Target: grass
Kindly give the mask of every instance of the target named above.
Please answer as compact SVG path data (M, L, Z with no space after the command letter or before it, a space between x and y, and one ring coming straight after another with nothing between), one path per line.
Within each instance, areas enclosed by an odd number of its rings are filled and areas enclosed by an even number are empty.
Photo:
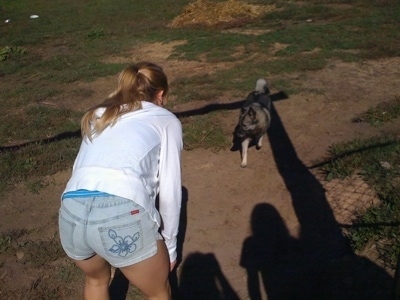
M14 254L16 250L18 247L18 242L22 236L25 236L28 232L27 230L23 229L18 229L16 230L10 230L6 232L0 232L0 255L3 254Z
M384 135L365 140L358 140L347 143L333 145L330 150L331 159L329 163L323 168L327 175L328 180L335 178L344 178L358 173L375 191L382 203L377 207L370 207L365 214L358 216L357 220L349 230L348 236L354 249L361 252L367 245L374 244L379 252L380 257L389 268L395 268L397 261L397 257L400 252L400 236L399 232L400 220L400 200L398 196L400 192L400 141L397 136Z
M184 143L185 149L189 150L201 147L211 148L212 150L217 151L222 148L226 148L230 145L230 141L227 136L227 135L222 129L221 124L213 119L215 113L211 113L209 114L200 116L192 119L184 120L183 123L183 129Z
M323 69L331 59L356 62L400 55L399 2L394 0L357 1L343 0L312 0L300 2L286 1L251 1L260 4L274 4L279 8L250 23L243 23L239 29L260 30L262 34L255 35L204 26L193 28L171 28L167 26L183 9L189 0L162 1L124 0L90 2L74 0L55 3L41 0L29 0L14 1L0 0L1 15L10 22L0 25L0 73L1 81L0 98L2 102L0 109L0 195L10 190L17 182L24 182L31 193L40 191L43 177L71 167L80 142L79 125L81 113L64 107L63 99L86 99L93 91L77 88L75 83L92 81L107 76L116 75L126 64L109 61L110 57L131 57L133 49L147 43L185 40L186 42L175 47L170 58L185 61L203 61L212 64L231 63L230 69L216 69L211 73L203 75L182 74L171 83L172 95L182 104L196 100L212 102L227 91L242 96L254 82L254 78L260 76L276 77L280 75ZM328 178L345 177L357 172L376 190L383 202L382 207L370 209L365 216L361 216L349 234L355 249L361 249L373 241L388 265L392 265L399 250L399 236L396 230L400 211L398 198L399 140L392 136L380 136L367 141L357 141L331 146L331 162L324 167ZM211 114L182 118L185 148L189 150L200 147L217 151L229 145L232 132L224 131L220 111ZM398 118L400 102L398 98L355 117L355 121L365 121L376 127ZM36 299L61 298L63 291L58 289L46 290L42 279L32 285ZM0 255L15 250L13 233L0 233ZM45 255L57 258L60 250L50 241L45 245L30 241L26 247L48 247L52 252L48 254L33 252L38 262ZM301 92L298 86L286 79L278 79L275 83L292 93ZM74 278L67 267L58 270L60 277ZM282 49L274 53L272 47L277 44L285 44ZM38 19L29 19L32 14L40 15ZM51 107L43 103L54 103Z
M222 91L215 87L215 83L213 79L210 75L207 74L203 75L195 76L184 78L180 78L174 81L174 89L180 92L175 92L175 95L177 95L177 99L175 103L178 104L189 103L197 99L202 99L208 101L212 100L217 99ZM193 88L195 86L198 88Z
M400 236L399 232L400 220L400 171L400 141L397 135L390 135L385 134L366 140L357 140L346 143L333 145L330 149L330 161L323 168L327 175L326 179L343 178L358 173L374 190L381 201L380 206L369 208L365 214L360 215L348 232L348 236L354 249L360 251L371 245L375 246L383 262L390 268L395 269L400 251ZM400 117L400 101L397 97L391 101L380 103L354 118L354 122L366 122L372 126L380 127Z
M394 99L390 101L380 103L375 107L370 109L363 113L358 116L354 117L353 122L366 122L373 126L378 127L392 121L397 118L400 114L400 98L399 96Z

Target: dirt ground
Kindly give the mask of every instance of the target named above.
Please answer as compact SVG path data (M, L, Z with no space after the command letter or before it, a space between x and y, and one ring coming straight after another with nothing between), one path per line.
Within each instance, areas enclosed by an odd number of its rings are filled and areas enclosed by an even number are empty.
M250 148L247 168L240 168L240 153L228 149L217 151L199 149L183 152L182 160L183 174L183 200L180 236L180 256L182 260L178 268L175 280L183 299L388 299L394 271L386 269L377 258L375 249L370 247L362 253L353 253L343 239L344 225L350 225L356 213L379 201L364 182L357 176L341 181L337 180L326 182L316 168L308 168L325 157L330 144L372 136L385 131L398 132L399 122L392 123L382 128L374 128L364 123L353 123L352 118L381 102L388 101L400 94L400 57L358 64L333 61L321 71L287 75L280 74L270 79L273 94L280 92L280 87L274 85L274 79L288 78L305 92L274 101L272 124L260 150ZM46 178L47 185L37 194L30 194L22 184L0 200L0 231L23 229L37 234L39 239L48 240L57 237L56 219L60 196L71 170L66 170ZM145 49L133 50L131 59L114 57L109 60L127 62L145 59L162 64L172 81L179 75L210 73L233 66L229 64L171 61L167 59L174 44L154 44ZM26 252L0 258L0 299L6 290L17 290L40 281L49 282L55 278L39 268L34 268L25 261ZM91 83L78 83L82 87L93 90L93 95L83 103L73 100L53 104L81 110L95 103L114 88L116 77L110 77ZM222 115L225 132L230 136L238 117L238 110L229 110ZM199 101L188 104L172 106L174 113L203 107L206 103ZM64 299L78 299L83 288L81 283L70 290ZM223 96L214 103L230 103L243 100ZM51 266L64 263L63 259L57 259Z

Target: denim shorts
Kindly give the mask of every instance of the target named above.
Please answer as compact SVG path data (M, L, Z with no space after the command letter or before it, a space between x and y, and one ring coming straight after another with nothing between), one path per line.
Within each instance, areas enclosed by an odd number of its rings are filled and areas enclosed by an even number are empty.
M159 233L157 223L151 219L149 213L140 206L131 200L109 195L111 196L82 197L68 198L63 200L59 212L59 230L62 247L69 257L76 260L84 260L90 258L96 254L102 257L115 267L125 267L137 263L150 257L156 254L157 250L157 240L163 239Z

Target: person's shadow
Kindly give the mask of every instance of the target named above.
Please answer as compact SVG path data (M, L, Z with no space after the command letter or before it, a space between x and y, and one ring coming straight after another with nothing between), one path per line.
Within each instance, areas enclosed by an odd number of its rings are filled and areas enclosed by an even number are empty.
M284 260L287 256L289 250L296 247L295 240L291 238L282 218L276 209L271 204L265 203L259 203L253 209L250 222L252 235L245 239L242 250L240 265L246 269L247 273L247 286L250 298L253 300L259 300L263 299L262 292L263 287L268 296L268 299L284 299L284 295L285 289L279 288L281 286L283 279L282 267Z
M187 204L189 200L188 190L183 187L182 192L182 201L177 248L178 257L177 260L177 266L180 270L178 279L177 268L172 271L170 275L170 282L172 293L172 299L177 300L186 300L190 299L197 300L203 299L228 300L239 300L239 298L225 277L214 254L210 253L205 254L198 252L190 254L182 262L183 252L183 246L185 238L187 223Z
M239 298L224 275L214 254L210 253L203 254L203 253L196 252L187 256L181 267L179 289L179 296L173 299L192 300L202 300L206 299L221 300L239 300Z
M384 270L367 259L355 255L335 218L332 210L326 198L322 185L298 157L293 145L273 104L272 106L272 123L267 133L275 162L279 171L290 194L292 204L300 226L300 233L297 241L290 238L286 229L276 210L265 204L260 204L255 207L251 220L253 231L252 236L244 241L242 255L241 264L248 272L248 289L251 300L261 299L261 288L265 289L269 300L330 299L391 299L393 280ZM263 280L262 285L258 279L259 273ZM253 255L247 254L256 251Z

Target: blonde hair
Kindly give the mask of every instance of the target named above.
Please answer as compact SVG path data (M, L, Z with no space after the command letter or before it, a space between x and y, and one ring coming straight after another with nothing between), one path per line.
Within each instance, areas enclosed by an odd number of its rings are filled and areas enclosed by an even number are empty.
M123 114L142 108L141 101L146 101L155 102L158 92L163 91L162 97L165 97L168 92L168 81L163 69L154 63L146 62L141 62L127 67L120 73L118 80L118 88L112 93L101 103L89 109L84 115L81 121L81 128L82 136L86 136L91 140L109 126L113 126ZM96 114L97 108L105 108L104 112L99 118Z

